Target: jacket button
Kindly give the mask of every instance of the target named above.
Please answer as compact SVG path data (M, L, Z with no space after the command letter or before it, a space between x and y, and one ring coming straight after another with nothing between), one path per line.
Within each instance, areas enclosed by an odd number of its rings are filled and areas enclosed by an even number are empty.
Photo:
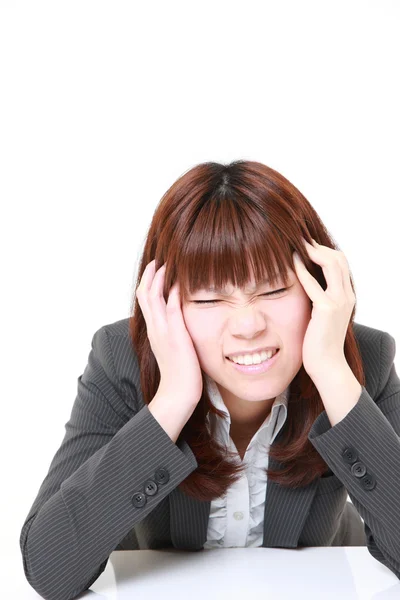
M170 477L169 478L169 473L167 469L163 468L159 468L155 473L155 481L160 484L164 484L168 482Z
M149 479L144 484L144 490L146 495L151 496L155 495L156 494L158 490L158 486L157 485L153 480Z
M131 502L132 500L133 505L138 508L142 507L146 504L147 500L147 499L145 494L141 492L136 492L132 497Z
M376 484L376 478L372 475L370 473L366 473L360 480L360 481L365 490L371 490L375 488Z
M345 462L349 464L353 464L354 463L358 460L358 456L356 451L354 447L350 446L346 447L344 451L342 452L342 456Z
M360 461L358 461L353 464L351 468L351 471L354 476L360 478L364 476L367 471L365 464Z

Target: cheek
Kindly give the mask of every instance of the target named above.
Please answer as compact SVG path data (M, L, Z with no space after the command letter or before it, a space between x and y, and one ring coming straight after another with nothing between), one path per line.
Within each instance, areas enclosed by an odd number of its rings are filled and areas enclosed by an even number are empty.
M201 311L192 311L183 311L186 328L191 338L199 360L201 368L207 372L209 372L215 364L220 352L218 341L222 338L219 333L221 326L221 318L214 314L218 311L207 310Z
M277 326L278 326L283 338L286 340L286 345L290 345L292 343L294 346L302 343L306 331L311 317L312 307L311 302L308 296L300 295L299 296L288 298L287 301L280 306L279 314L276 319Z
M198 346L204 345L205 340L209 339L213 332L215 333L217 319L211 315L211 311L191 311L188 309L183 308L182 313L186 327L195 346L200 347Z

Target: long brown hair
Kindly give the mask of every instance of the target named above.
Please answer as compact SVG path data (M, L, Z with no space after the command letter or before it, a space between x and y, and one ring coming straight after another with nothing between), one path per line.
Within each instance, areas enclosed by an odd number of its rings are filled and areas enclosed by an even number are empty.
M276 265L286 286L289 280L288 267L295 272L291 253L296 250L311 273L325 290L327 286L321 267L310 260L301 238L311 242L311 237L321 244L339 250L315 211L300 191L278 172L259 162L239 160L226 165L213 162L200 163L182 175L164 194L155 211L148 233L139 267L136 290L147 264L156 259L156 270L166 263L164 298L168 301L169 289L178 279L182 302L187 302L189 294L201 288L216 285L218 289L229 283L243 288L250 279L249 264L251 264L256 282L260 282L266 273L272 285L277 284ZM280 462L279 472L266 467L267 478L288 487L305 486L327 471L327 465L308 439L309 430L317 417L324 409L318 390L302 366L290 384L287 418L279 437L269 449L269 456ZM241 463L228 461L232 454L211 437L206 421L208 410L224 419L224 413L213 406L208 394L205 376L203 371L203 392L200 400L177 440L183 439L190 445L199 466L179 486L183 492L200 500L208 501L221 497L240 476L245 466ZM131 308L130 337L139 362L141 386L145 403L150 404L160 384L160 372L147 336L146 323L135 294ZM360 352L353 330L354 306L345 339L344 353L350 368L361 385L366 384Z

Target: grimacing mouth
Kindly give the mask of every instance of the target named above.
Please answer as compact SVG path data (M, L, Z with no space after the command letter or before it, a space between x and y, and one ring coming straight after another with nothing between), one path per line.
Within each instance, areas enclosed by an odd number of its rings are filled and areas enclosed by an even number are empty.
M272 354L271 358L276 354L279 352L280 348L278 347L275 348L276 351ZM224 357L232 362L235 362L228 356L232 356L232 355L228 355ZM240 355L244 356L247 354L255 354L254 353L244 352ZM237 354L236 353L236 357L240 356Z

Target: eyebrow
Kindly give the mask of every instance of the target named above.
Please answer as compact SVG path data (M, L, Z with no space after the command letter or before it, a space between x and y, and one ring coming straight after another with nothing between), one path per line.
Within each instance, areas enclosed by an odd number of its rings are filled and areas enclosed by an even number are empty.
M212 287L202 288L204 289L199 291L213 292L222 295L227 296L231 294L225 293L224 293L222 289L215 289L217 288L210 286ZM249 293L251 294L252 293L261 287L270 283L269 279L267 278L259 282L259 284L254 287ZM281 274L276 274L277 276L278 281L280 280L281 276Z

